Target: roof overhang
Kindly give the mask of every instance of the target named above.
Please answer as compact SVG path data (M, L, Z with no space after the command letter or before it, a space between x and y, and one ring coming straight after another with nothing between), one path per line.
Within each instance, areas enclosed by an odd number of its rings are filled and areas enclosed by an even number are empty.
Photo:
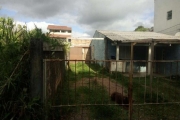
M112 41L120 43L155 43L172 44L180 44L180 37L178 36L173 36L159 33L151 32L128 32L112 31L97 31L105 35L105 37Z

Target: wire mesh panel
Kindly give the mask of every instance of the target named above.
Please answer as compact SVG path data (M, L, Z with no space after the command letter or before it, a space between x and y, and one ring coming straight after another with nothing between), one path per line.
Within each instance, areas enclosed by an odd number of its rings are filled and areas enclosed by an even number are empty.
M66 65L64 74L65 76L60 82L57 88L57 91L53 99L53 105L50 100L52 110L50 114L51 118L57 119L82 120L92 120L96 119L101 120L125 120L129 119L129 101L131 98L129 98L129 80L130 76L129 65L130 61L126 60L121 61L96 61L91 60L87 61L81 60L74 60L69 61L65 60L56 60L56 62L61 62ZM133 103L132 108L132 119L142 120L149 119L147 120L162 119L179 119L180 105L180 98L179 96L180 92L179 88L180 84L179 79L179 61L133 61L133 73L131 73L133 76L132 83L132 99ZM148 72L148 62L151 62L152 72ZM111 66L112 62L115 67L111 72ZM53 75L60 74L56 72L57 73ZM117 65L122 65L121 67ZM44 77L47 79L47 76Z

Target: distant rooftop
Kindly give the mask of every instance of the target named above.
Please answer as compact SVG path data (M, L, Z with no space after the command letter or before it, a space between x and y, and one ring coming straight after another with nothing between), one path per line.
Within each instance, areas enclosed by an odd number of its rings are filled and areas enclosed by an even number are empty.
M151 42L152 40L155 41L160 41L175 42L180 42L180 38L179 36L175 36L169 35L153 32L130 32L114 31L98 30L96 31L104 35L108 38L112 40L113 41L129 42L137 41L138 42Z
M63 26L52 25L48 25L47 29L56 30L71 30L71 27Z

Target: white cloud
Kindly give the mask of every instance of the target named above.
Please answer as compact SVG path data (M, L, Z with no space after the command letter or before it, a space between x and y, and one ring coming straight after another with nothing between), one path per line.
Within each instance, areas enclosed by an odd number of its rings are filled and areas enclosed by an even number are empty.
M75 36L79 34L81 35L86 34L93 36L95 30L99 29L112 30L133 31L135 27L141 24L147 27L152 27L153 23L154 1L152 0L74 0L76 1L70 0L65 1L61 0L55 0L51 1L47 0L28 0L30 1L22 0L1 0L0 3L4 8L9 9L16 11L16 20L23 22L23 18L24 19L28 20L27 24L30 29L32 29L36 23L38 27L42 28L43 31L47 31L47 25L50 23L66 26L72 27ZM39 21L35 23L34 21ZM38 22L40 21L45 21L43 22Z
M47 26L51 24L52 26L53 23L39 22L29 22L25 23L20 21L17 21L16 24L25 25L26 25L28 30L31 30L35 28L36 25L38 29L39 28L42 29L42 30L44 33L48 32L47 27Z
M92 37L90 35L86 33L76 32L72 32L72 37L79 38L87 38Z
M48 32L47 27L48 25L52 25L53 23L39 22L28 22L26 23L18 21L17 20L16 24L25 25L26 25L28 30L31 30L35 28L36 25L38 29L39 28L43 30L42 31L45 33ZM91 36L87 33L78 32L72 31L72 37L89 37Z

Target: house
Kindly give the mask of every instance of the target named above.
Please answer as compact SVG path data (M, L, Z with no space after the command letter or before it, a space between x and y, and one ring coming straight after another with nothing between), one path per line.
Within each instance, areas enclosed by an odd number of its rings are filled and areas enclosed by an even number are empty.
M118 70L120 72L129 72L130 70L130 60L140 60L144 62L134 62L133 67L134 72L145 72L148 74L150 74L152 70L152 62L150 61L157 60L171 60L175 58L169 59L165 57L171 55L173 50L174 52L174 48L171 46L177 46L175 45L180 44L180 38L176 36L174 36L163 34L152 32L130 32L112 31L96 30L95 35L94 33L94 38L105 38L101 40L99 40L93 39L91 43L91 58L94 60L108 60L111 62L99 63L99 64L103 66L108 68L110 71L114 71ZM168 70L164 73L163 69L160 69L163 64L154 64L153 68L154 72L160 73L168 74ZM165 54L163 50L164 50L165 47L169 52Z
M63 26L52 25L48 25L47 29L49 30L50 36L50 37L55 38L69 40L67 39L71 37L72 31L71 27Z
M65 26L49 25L48 25L47 29L49 30L49 36L52 38L54 38L58 40L65 40L63 41L69 40L67 39L71 37L71 33L72 29L69 27ZM64 51L62 46L56 46L55 48L49 45L48 43L44 42L43 45L44 57L45 59L56 58L61 59L65 59L66 57L65 58L66 54L65 51Z
M179 4L180 6L180 0L154 0L154 30L155 32L167 34L172 35L179 35L180 37L180 9Z
M154 31L160 33L171 35L179 36L180 39L180 17L179 12L180 14L180 9L179 4L180 6L180 0L155 0L154 3ZM157 50L157 54L159 54L158 58L159 57L162 56L161 58L164 60L180 60L180 45L178 44L171 46L170 49L168 49L165 47L161 47L161 49ZM175 65L170 66L170 65L166 68L166 72L167 71L171 69L175 69L176 68Z

